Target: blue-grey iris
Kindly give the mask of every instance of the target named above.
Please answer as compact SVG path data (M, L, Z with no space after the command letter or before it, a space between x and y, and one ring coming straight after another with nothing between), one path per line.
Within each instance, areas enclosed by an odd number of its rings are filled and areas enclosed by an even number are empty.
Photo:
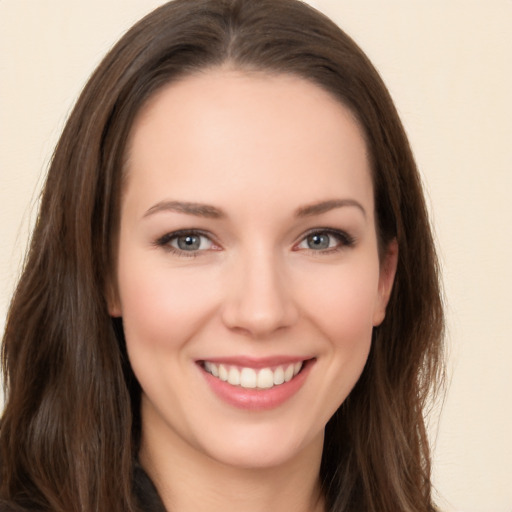
M330 242L330 238L328 234L320 234L312 234L307 237L307 244L310 249L325 249L329 248Z
M187 251L199 249L201 242L200 236L195 235L188 235L184 236L177 237L177 244L179 249Z

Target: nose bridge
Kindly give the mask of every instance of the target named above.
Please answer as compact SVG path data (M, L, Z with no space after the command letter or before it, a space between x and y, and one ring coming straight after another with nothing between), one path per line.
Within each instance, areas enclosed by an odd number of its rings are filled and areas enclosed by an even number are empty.
M278 253L270 247L260 243L260 246L242 252L237 258L235 265L236 269L229 279L230 283L224 310L224 320L229 327L239 329L254 336L263 336L281 328L292 325L296 319L297 314L284 262Z

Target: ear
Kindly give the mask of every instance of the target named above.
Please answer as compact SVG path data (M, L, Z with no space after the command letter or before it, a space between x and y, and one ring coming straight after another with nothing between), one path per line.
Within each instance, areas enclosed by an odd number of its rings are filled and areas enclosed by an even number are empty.
M373 325L376 326L380 325L383 321L385 317L386 309L392 290L396 272L398 260L398 244L396 239L393 239L386 248L380 264L380 268L377 299L376 301L373 319Z
M107 305L109 315L114 318L122 316L122 310L117 287L116 283L112 282L112 279L109 279L106 287L105 294Z

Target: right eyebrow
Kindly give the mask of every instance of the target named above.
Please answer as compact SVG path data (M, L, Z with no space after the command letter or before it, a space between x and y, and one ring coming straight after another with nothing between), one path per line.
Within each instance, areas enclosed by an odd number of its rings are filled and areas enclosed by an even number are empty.
M353 199L332 199L330 200L322 201L297 208L295 215L298 217L304 217L318 215L322 214L334 209L348 206L355 207L360 210L364 217L366 218L367 214L365 209L360 202Z
M222 218L226 216L221 210L211 205L199 203L179 201L168 200L159 202L148 209L143 216L144 218L159 212L165 212L167 211L209 218Z

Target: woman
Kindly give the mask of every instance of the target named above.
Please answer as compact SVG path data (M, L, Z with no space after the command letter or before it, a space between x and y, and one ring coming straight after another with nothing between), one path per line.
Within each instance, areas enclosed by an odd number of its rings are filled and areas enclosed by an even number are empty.
M423 409L440 376L443 319L434 249L418 174L403 130L386 88L361 50L324 16L296 0L176 0L159 8L133 27L104 59L85 88L61 136L49 172L27 262L8 314L3 353L7 398L1 429L1 495L7 510L102 511L217 509L323 511L434 511Z

